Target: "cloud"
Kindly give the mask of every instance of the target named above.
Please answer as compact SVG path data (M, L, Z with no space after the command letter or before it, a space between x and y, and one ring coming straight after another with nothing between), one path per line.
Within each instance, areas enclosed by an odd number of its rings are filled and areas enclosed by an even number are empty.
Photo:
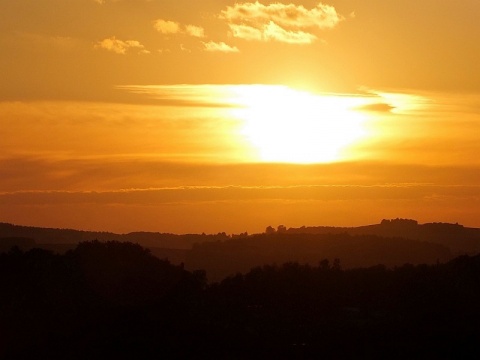
M228 6L226 10L222 11L222 17L232 23L244 22L251 23L267 23L272 21L282 26L286 27L305 28L309 27L328 28L332 28L338 24L342 19L333 6L327 5L320 3L315 7L309 10L301 5L275 3L268 5L264 5L258 2L252 3L237 3L233 6Z
M2 205L26 205L67 204L71 205L80 204L109 204L142 205L183 204L205 202L259 201L272 200L295 201L330 201L341 200L345 201L362 200L410 200L417 201L422 200L469 199L475 203L479 203L478 193L479 187L446 186L413 184L392 184L390 185L375 185L365 186L351 185L337 186L333 185L321 186L235 186L186 186L159 188L140 188L103 191L24 191L0 193L0 197Z
M373 103L371 104L364 105L354 108L357 110L362 111L375 112L379 112L388 113L395 109L395 106L389 105L391 104L381 103Z
M264 5L258 2L252 3L237 3L233 6L229 6L221 12L220 18L226 20L233 36L247 40L268 41L276 41L294 44L309 44L316 40L318 37L310 32L303 31L302 29L328 29L334 27L344 18L338 14L333 6L318 3L313 9L307 9L301 5L275 3L267 5Z
M122 1L120 0L92 0L95 2L101 5L106 4L108 2L113 3ZM153 1L151 0L143 0L147 2L149 1Z
M192 50L186 47L185 46L184 44L180 44L180 49L181 51L190 53L191 51Z
M240 24L229 24L233 36L247 40L269 41L271 40L294 44L310 44L318 38L313 34L301 31L290 31L283 28L272 22L261 26L261 28L257 28L252 26Z
M263 35L266 40L274 40L282 42L291 43L304 44L311 43L318 38L315 35L301 31L289 31L282 28L272 21L263 28Z
M189 36L200 38L205 37L204 28L194 25L188 24L190 25L183 25L177 22L168 20L158 19L154 21L154 28L159 32L163 34L185 34Z
M265 90L270 89L274 91L275 85L258 85L253 84L243 85L215 84L177 84L175 85L124 85L115 87L118 89L132 93L142 95L151 99L155 99L155 104L160 104L166 106L180 106L195 107L218 108L233 108L244 107L245 105L238 96L239 92L243 92L251 89L254 91L260 87ZM217 46L222 47L221 42L216 45L210 44L211 47Z
M241 38L247 40L262 40L263 34L262 30L248 25L240 24L229 24L230 29L233 36L239 38Z
M15 34L19 40L24 41L32 45L35 45L43 47L53 47L63 49L71 49L76 46L77 46L82 42L79 40L71 37L59 36L51 36L42 34L25 32L15 32Z
M228 53L239 52L239 50L237 47L228 45L226 43L222 42L217 42L212 41L205 43L206 42L203 43L205 47L205 51L214 52L221 52Z
M154 21L154 28L159 32L163 34L175 34L180 32L180 24L176 22L159 19L158 19Z
M96 146L93 151L102 155L83 157L69 154L59 159L57 154L44 154L40 157L36 154L23 154L0 158L0 168L2 172L0 179L0 192L36 191L58 190L69 191L73 190L95 191L140 188L165 188L191 186L224 187L232 186L249 187L320 187L329 188L341 186L355 186L361 188L368 186L404 187L419 186L425 189L437 188L436 193L445 193L439 188L449 188L479 196L480 185L477 180L480 169L480 165L449 166L414 165L381 163L340 163L307 165L250 163L212 163L201 161L196 158L165 157L159 152L153 156L146 154L132 154L128 156L121 156L107 153ZM122 147L128 151L138 148L142 151L142 142L149 143L162 132L158 131L151 136L143 135L141 139L132 140L132 149L127 149L128 140L120 144L112 142L109 138L105 139L109 148ZM179 137L175 132L169 131L166 147L177 147ZM130 127L124 134L139 133ZM146 126L142 124L136 127L153 128L151 121ZM164 122L156 126L166 128L169 122ZM83 136L92 132L75 130ZM192 136L202 135L200 131L194 130ZM218 123L210 121L207 126L214 126ZM112 132L110 127L103 126L104 130ZM187 123L184 129L190 131Z
M198 26L192 25L187 25L185 28L185 33L191 36L201 38L205 37L204 30L203 28Z
M137 49L141 53L148 54L149 52L139 41L135 40L127 40L125 41L117 39L114 35L110 38L107 38L103 40L96 43L94 47L98 49L99 48L114 52L118 54L125 54L130 49Z

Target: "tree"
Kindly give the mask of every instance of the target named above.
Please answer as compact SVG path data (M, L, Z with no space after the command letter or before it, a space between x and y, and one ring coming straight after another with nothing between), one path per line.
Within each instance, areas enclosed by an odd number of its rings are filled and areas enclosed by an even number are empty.
M265 231L266 234L273 234L277 231L271 226L268 226Z

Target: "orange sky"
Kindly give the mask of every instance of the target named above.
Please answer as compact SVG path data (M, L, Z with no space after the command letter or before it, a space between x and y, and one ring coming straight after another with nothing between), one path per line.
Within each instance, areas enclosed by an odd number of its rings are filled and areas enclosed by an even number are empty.
M443 1L433 0L365 0L252 2L217 0L0 0L0 221L31 225L125 232L139 230L170 232L259 232L269 225L355 225L379 222L382 218L413 217L421 222L445 221L480 227L480 40L480 2L476 0Z

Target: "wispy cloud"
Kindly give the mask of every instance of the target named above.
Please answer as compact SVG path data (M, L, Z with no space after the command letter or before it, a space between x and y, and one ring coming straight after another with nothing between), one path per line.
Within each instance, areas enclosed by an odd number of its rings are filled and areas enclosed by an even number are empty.
M318 38L314 35L306 32L300 31L296 31L286 30L272 21L268 22L270 23L263 27L263 36L265 40L272 40L289 43L293 43L302 44L311 43Z
M255 24L256 23L266 23L273 21L281 26L301 28L313 27L324 28L332 28L338 24L342 18L336 11L333 6L318 3L316 7L308 9L301 5L275 3L268 5L264 5L257 1L254 3L237 3L233 6L228 6L226 10L222 11L222 17L233 23L243 22Z
M232 53L239 52L239 50L236 46L231 46L223 42L217 42L212 41L208 42L204 42L205 51L213 52L217 52Z
M180 24L177 22L166 20L158 19L154 21L154 28L159 32L163 34L175 34L180 32Z
M272 22L270 23L263 25L259 28L242 24L229 24L232 35L237 38L241 38L245 40L270 41L271 40L282 42L297 44L310 44L318 38L313 34L301 31L290 31L283 28Z
M122 0L92 0L95 2L101 5L105 4L109 2L112 3L119 2ZM143 0L146 1L152 1L150 0Z
M191 36L201 38L205 37L204 30L202 27L193 25L187 25L185 28L185 33Z
M128 189L105 191L27 191L0 193L0 198L3 204L58 204L62 203L71 204L87 203L92 204L134 204L145 205L150 204L195 203L199 202L280 200L287 201L305 201L312 200L323 201L346 200L411 200L422 199L426 200L437 199L470 199L476 202L480 200L478 196L479 186L464 187L460 186L444 186L417 184L392 184L390 185L380 185L362 186L354 185L299 186L272 186L268 187L260 186L247 187L243 186L191 186L160 188Z
M191 49L187 48L184 44L180 44L180 46L179 46L181 51L189 53L191 52Z
M80 40L71 37L61 36L53 36L35 33L23 32L15 32L15 34L19 40L24 41L30 44L45 47L52 47L64 49L71 49L79 44Z
M349 188L353 186L361 189L371 186L379 188L388 187L417 187L437 193L445 193L447 188L456 188L455 192L464 191L467 196L480 196L478 178L480 166L443 166L399 165L384 163L341 163L305 165L286 164L238 163L231 164L207 162L202 159L163 157L159 154L133 154L129 156L105 153L97 157L82 157L76 154L60 159L55 158L56 154L45 154L40 158L37 154L12 156L0 160L0 192L9 192L45 190L91 190L100 191L130 188L162 188L181 187L194 185L204 187L227 187L231 186L273 188L289 188L301 186L306 188L317 187L325 188L340 187ZM142 139L133 140L137 148L141 141L150 142L155 136L144 135ZM109 146L117 145L107 140Z
M395 107L391 105L386 103L382 103L378 102L379 103L373 103L357 107L354 109L361 111L373 112L388 113L395 109Z
M353 220L359 224L377 222L384 218L406 217L417 219L422 222L435 221L461 222L465 225L478 223L480 204L478 179L479 167L396 165L389 163L348 163L313 165L263 164L239 164L159 161L158 156L123 158L113 157L58 160L42 159L35 157L0 159L0 220L19 224L117 231L148 230L183 233L187 232L252 231L262 230L269 224L276 224L281 220L291 226L329 224L342 224L351 226ZM370 209L366 213L357 209Z
M344 18L338 14L333 6L318 3L315 7L308 9L301 5L276 3L265 5L257 1L253 2L237 3L232 6L228 6L219 14L218 18L226 22L230 31L229 35L240 39L267 42L272 41L293 44L310 44L319 39L315 32L322 29L329 29L334 27ZM198 38L206 38L204 27L189 24L185 25L175 21L163 19L158 19L153 22L154 28L163 35L185 35ZM237 46L229 45L222 41L210 41L203 42L204 51L229 53L240 52Z
M98 49L103 49L114 52L118 54L126 54L127 51L131 49L137 49L139 53L147 54L150 53L139 41L135 40L127 40L125 41L118 39L114 36L110 37L112 38L107 38L100 41L96 43L94 47Z
M166 35L171 34L183 34L194 37L201 38L205 37L204 28L194 25L188 24L190 25L183 25L179 23L174 21L161 19L154 20L154 28L159 32Z
M131 85L117 86L118 89L145 96L157 100L160 104L171 105L191 106L200 107L221 107L228 108L242 106L239 102L235 100L235 95L239 89L255 88L255 85L251 85L205 84L200 85L190 84L178 84L176 85ZM221 47L222 45L216 45L210 44L209 47Z
M258 1L254 3L237 3L233 6L229 6L221 12L220 18L226 20L234 37L241 38L247 40L270 41L276 41L294 44L308 44L315 41L318 37L311 32L316 29L328 29L334 27L344 18L338 14L333 6L323 4L319 3L311 9L307 9L301 5L276 3L264 5Z

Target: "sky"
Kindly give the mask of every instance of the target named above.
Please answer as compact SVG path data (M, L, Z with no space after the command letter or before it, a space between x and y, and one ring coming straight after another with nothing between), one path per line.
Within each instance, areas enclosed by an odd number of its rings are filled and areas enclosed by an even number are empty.
M353 226L380 222L384 218L412 218L422 222L452 222L480 228L480 0L397 0L255 1L213 0L0 0L0 221L24 225L121 232L141 230L178 233L261 232L269 225L293 227L320 225Z

